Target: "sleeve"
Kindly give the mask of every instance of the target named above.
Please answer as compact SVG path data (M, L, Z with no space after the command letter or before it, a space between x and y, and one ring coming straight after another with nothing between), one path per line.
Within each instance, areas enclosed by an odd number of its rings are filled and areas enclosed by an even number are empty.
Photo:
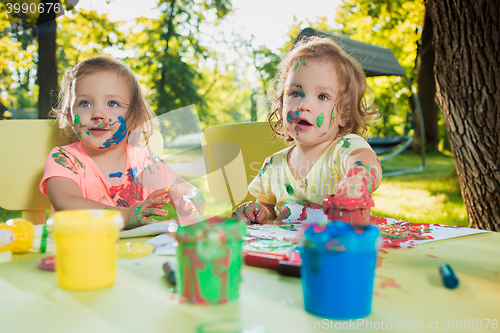
M275 194L271 191L271 184L273 165L273 160L274 156L270 156L264 161L263 165L258 174L252 181L248 187L249 192L257 199L265 203L270 204L276 204L276 198Z
M341 178L347 172L346 167L347 159L351 153L360 148L366 148L374 151L369 144L365 139L360 136L356 135L348 135L341 138L337 144L336 152L333 156L334 164L336 164L341 175Z
M49 178L56 177L62 177L70 179L76 182L81 188L81 172L84 167L80 160L65 148L59 146L52 149L47 158L45 164L44 174L40 186L40 191L45 195L47 195L46 183Z

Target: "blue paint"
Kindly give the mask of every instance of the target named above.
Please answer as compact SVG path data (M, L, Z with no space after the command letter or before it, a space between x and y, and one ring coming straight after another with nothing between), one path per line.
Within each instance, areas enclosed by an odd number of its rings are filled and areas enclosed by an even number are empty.
M123 174L122 172L117 172L115 173L111 173L109 174L109 178L121 178Z
M305 94L301 85L297 85L296 87L298 88L300 95L301 98L304 98L305 96Z
M112 126L116 124L118 122L120 122L120 126L111 139L106 140L103 144L103 147L99 147L99 149L103 149L110 148L112 144L117 144L121 142L126 137L127 133L127 126L125 122L125 120L122 116L118 116L118 121L110 125Z

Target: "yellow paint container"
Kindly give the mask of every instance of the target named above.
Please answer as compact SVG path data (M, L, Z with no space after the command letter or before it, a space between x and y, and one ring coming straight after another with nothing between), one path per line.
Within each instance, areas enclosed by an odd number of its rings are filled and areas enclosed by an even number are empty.
M64 289L79 290L89 290L109 287L114 284L116 274L117 252L116 245L119 238L119 232L123 225L123 219L120 213L112 210L69 210L55 213L47 222L52 231L56 248L56 272L58 285Z

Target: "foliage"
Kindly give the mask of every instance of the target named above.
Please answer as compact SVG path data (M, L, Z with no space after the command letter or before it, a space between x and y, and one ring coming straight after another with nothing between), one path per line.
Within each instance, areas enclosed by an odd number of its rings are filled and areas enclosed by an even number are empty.
M411 80L416 84L416 60L418 43L421 37L423 17L425 8L423 0L411 1L398 0L394 1L344 0L337 11L337 16L335 21L338 26L337 33L344 34L355 40L385 47L391 49ZM381 125L372 135L392 135L403 134L405 126L394 126L406 122L405 114L410 111L410 98L412 93L408 88L406 80L396 77L391 80L384 78L369 79L368 83L372 94L373 102L382 116L383 121Z
M33 69L33 63L36 56L36 50L34 46L34 39L30 30L25 30L19 25L14 32L11 26L6 11L0 9L0 102L8 108L17 108L31 106L35 106L37 95L33 94L35 72Z
M77 63L93 56L104 54L109 54L109 48L113 47L122 48L125 42L125 37L118 29L124 22L113 22L109 21L107 14L99 14L93 10L80 9L62 17L57 20L57 57L59 81L60 82L65 71Z
M160 19L151 19L141 18L136 20L136 24L128 31L130 43L123 45L127 49L133 50L136 56L132 58L125 59L131 66L134 71L139 74L144 82L152 103L158 114L164 113L187 105L196 104L201 113L206 113L206 104L195 83L199 76L199 62L211 55L208 49L200 43L201 37L200 24L217 24L219 20L229 13L231 9L230 1L226 0L209 1L201 0L192 1L183 0L181 1L160 1L158 5L162 13Z

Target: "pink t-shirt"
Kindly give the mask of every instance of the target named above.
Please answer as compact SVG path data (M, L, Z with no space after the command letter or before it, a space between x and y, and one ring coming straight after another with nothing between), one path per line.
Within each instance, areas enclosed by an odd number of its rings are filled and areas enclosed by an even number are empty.
M175 182L177 174L165 161L147 150L128 145L126 146L127 158L125 172L117 172L112 176L121 178L120 185L110 185L93 160L83 149L81 143L77 142L66 146L60 146L53 149L46 160L44 175L40 185L40 191L47 196L46 183L50 177L63 177L71 179L79 185L84 197L110 206L123 207L128 207L137 202L145 200L154 191L168 187Z

